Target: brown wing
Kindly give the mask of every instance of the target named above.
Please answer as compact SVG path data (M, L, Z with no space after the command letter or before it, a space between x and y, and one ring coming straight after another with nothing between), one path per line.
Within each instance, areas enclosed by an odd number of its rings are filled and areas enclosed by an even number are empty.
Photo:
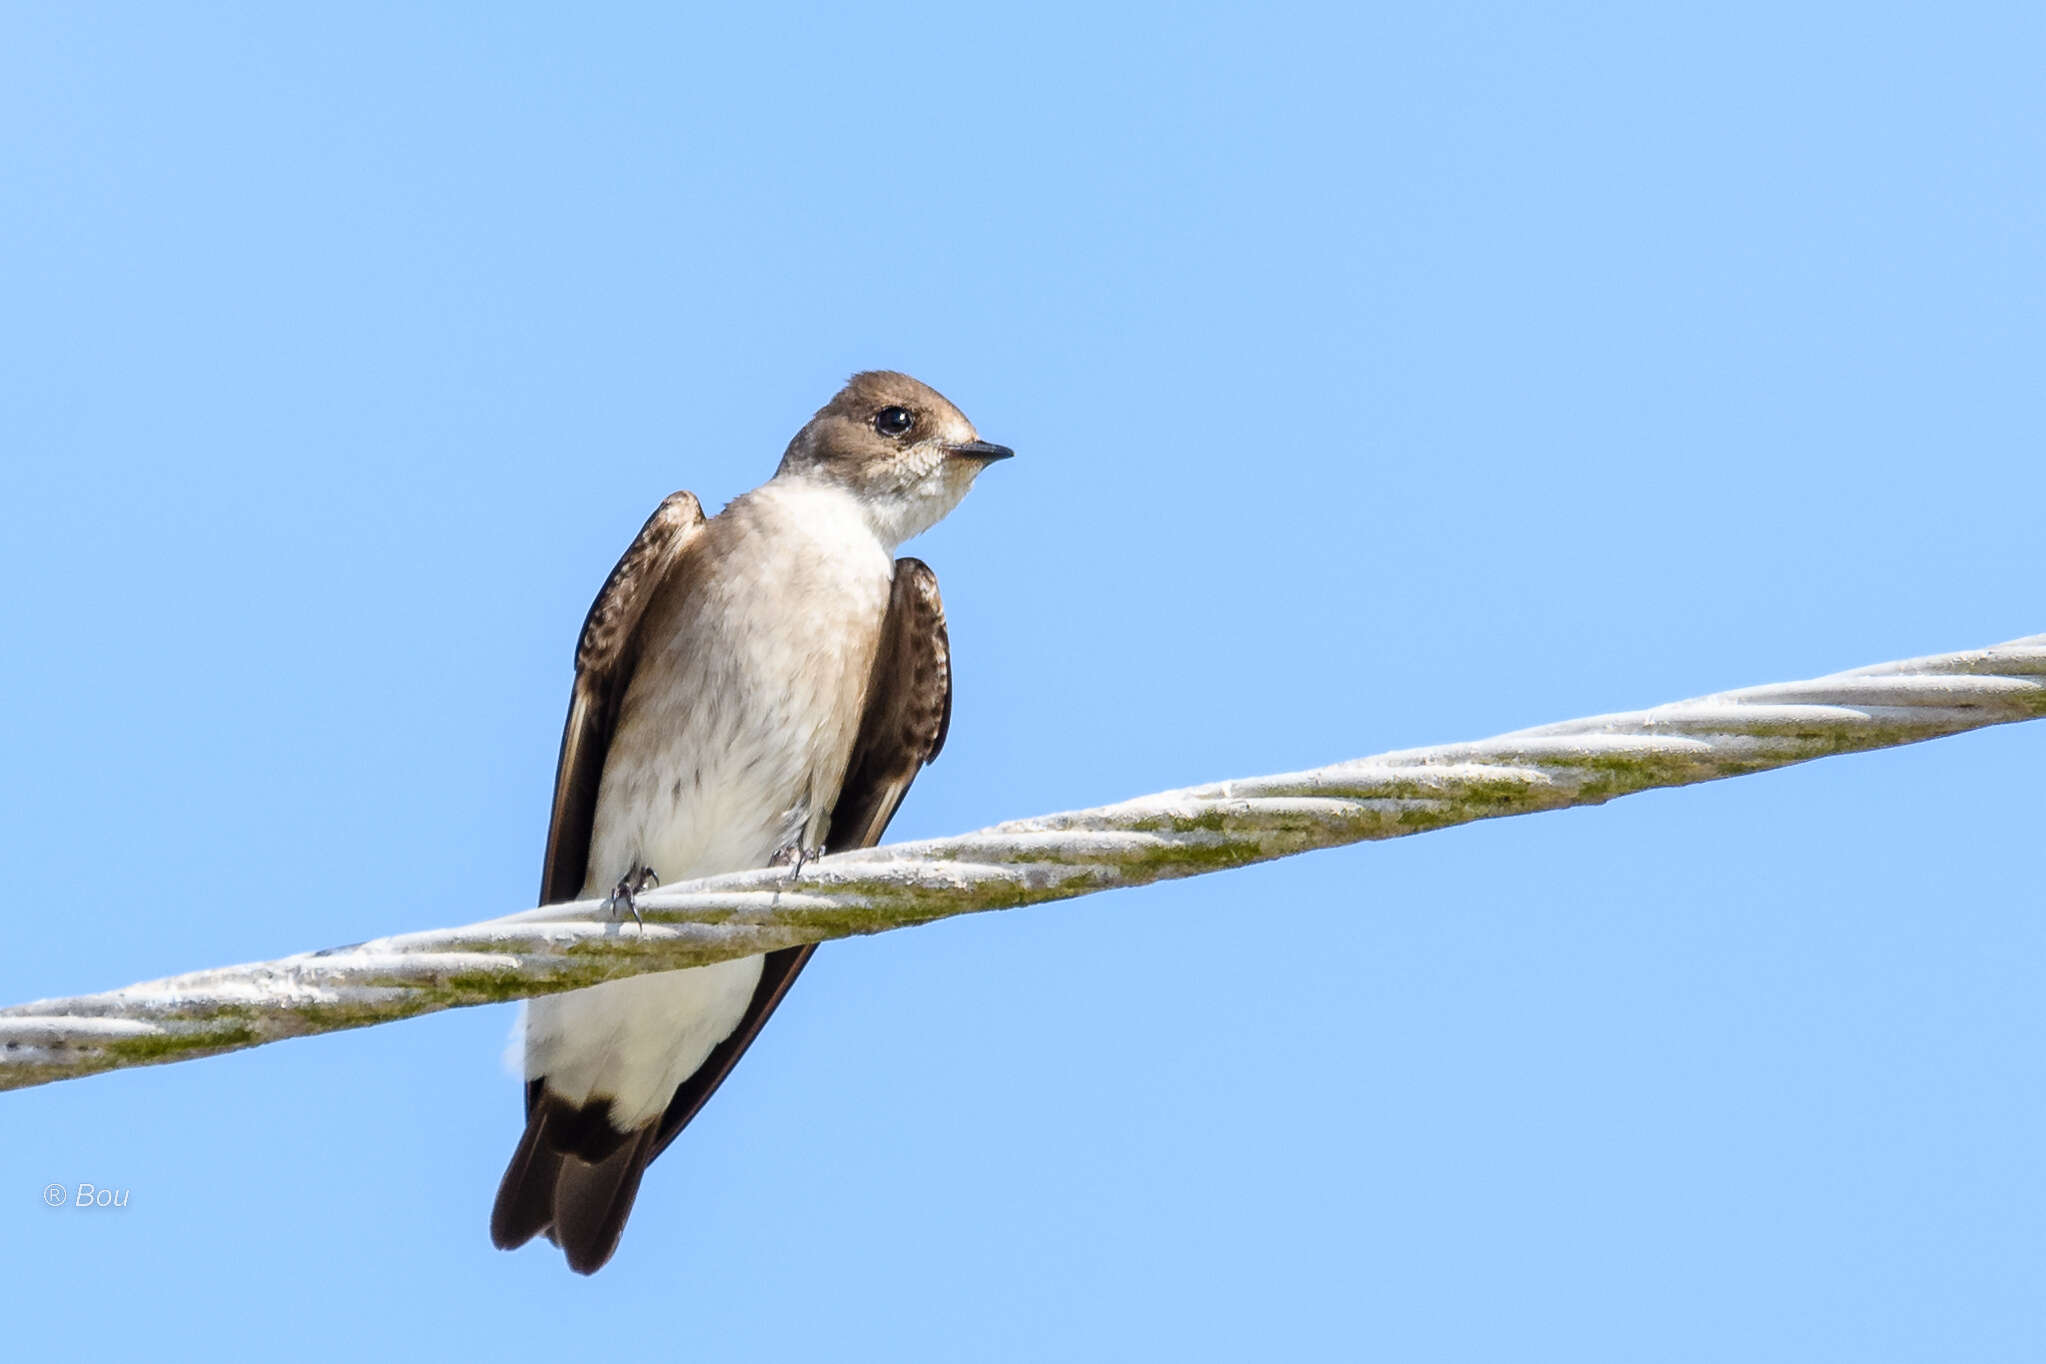
M859 735L831 820L827 851L876 846L918 772L938 756L948 732L952 697L948 635L935 573L919 559L897 560L890 603Z
M599 784L618 713L639 654L638 628L650 601L685 566L688 550L706 525L700 505L692 493L676 492L659 505L610 574L590 608L579 639L571 701L563 734L540 893L542 905L574 900L585 882ZM643 1130L629 1143L620 1142L605 1120L604 1106L571 1107L545 1093L544 1078L526 1084L527 1126L500 1185L491 1218L491 1238L500 1248L513 1249L544 1231L559 1241L577 1272L593 1273L613 1251L646 1163L651 1133ZM580 1160L592 1135L609 1139L611 1148Z
M647 521L607 579L591 607L579 639L571 702L561 743L539 903L545 905L577 899L586 879L595 810L603 768L619 709L639 654L638 626L649 601L684 562L686 551L706 525L701 507L695 495L683 490L667 497Z
M935 574L920 560L906 557L896 562L890 599L859 731L826 838L827 853L877 845L919 770L937 757L948 731L951 708L949 642ZM697 1114L752 1043L817 947L812 944L766 954L761 980L735 1032L715 1047L699 1068L681 1084L662 1117L652 1156L658 1156Z

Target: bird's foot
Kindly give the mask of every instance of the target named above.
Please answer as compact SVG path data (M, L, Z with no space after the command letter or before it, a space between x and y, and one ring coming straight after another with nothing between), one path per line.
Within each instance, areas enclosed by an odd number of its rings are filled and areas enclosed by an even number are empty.
M792 888L796 883L806 862L823 854L821 848L804 848L799 841L780 848L770 860L770 866L788 866L790 870L782 888Z
M622 913L629 912L637 925L643 928L643 919L637 908L636 897L639 893L659 885L659 878L649 866L641 865L617 881L603 903L606 910L614 919L622 917Z

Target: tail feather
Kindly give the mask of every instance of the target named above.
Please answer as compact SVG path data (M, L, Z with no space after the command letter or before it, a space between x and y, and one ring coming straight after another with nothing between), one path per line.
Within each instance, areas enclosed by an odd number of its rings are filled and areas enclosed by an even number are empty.
M518 1248L550 1228L554 1219L554 1193L565 1157L546 1141L548 1109L544 1104L533 1111L502 1179L491 1214L491 1238L496 1247L507 1250Z
M616 1250L647 1164L655 1151L656 1123L605 1143L610 1149L594 1161L577 1152L588 1149L586 1122L558 1121L564 1117L588 1117L542 1094L530 1110L527 1126L501 1180L491 1219L492 1242L500 1249L516 1249L543 1232L561 1247L572 1270L587 1275L602 1267Z
M617 1246L654 1147L655 1125L650 1123L603 1160L593 1163L574 1157L564 1158L554 1191L554 1238L562 1248L570 1268L583 1275L593 1274L609 1260Z

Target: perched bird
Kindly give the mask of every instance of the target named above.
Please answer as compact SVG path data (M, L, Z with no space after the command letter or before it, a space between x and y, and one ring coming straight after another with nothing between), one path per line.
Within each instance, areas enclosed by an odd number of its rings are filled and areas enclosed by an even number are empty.
M936 391L902 373L858 373L789 443L774 477L707 520L695 496L679 491L660 504L606 580L584 622L558 765L540 903L607 896L622 908L651 884L766 866L876 844L918 772L943 746L951 711L950 649L935 574L917 558L893 558L897 545L932 526L956 506L985 467L1013 451L981 440L962 412ZM494 1244L508 1250L546 1233L578 1273L595 1273L614 1253L647 1165L675 1139L737 1063L815 949L805 946L698 968L644 975L530 1001L525 1027L526 1127L502 1179L490 1222Z

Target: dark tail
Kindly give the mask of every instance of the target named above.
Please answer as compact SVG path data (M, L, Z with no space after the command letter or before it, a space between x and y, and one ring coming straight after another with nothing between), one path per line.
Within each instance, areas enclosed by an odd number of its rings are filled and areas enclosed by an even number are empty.
M574 1109L542 1091L530 1109L527 1125L500 1184L491 1219L491 1238L499 1249L514 1249L543 1233L561 1247L571 1269L586 1275L595 1273L615 1252L655 1145L657 1123L628 1134L609 1133L613 1140L591 1144L592 1117L608 1128L608 1102L594 1110Z

